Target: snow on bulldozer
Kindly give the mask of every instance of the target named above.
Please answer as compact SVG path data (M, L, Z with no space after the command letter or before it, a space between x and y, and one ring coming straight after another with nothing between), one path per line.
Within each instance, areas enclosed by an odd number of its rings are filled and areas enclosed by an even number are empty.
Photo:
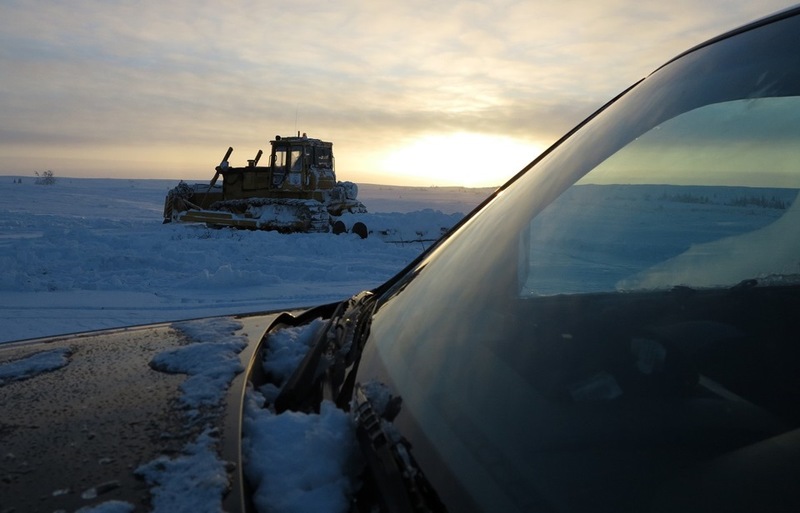
M344 214L362 214L368 211L357 198L358 186L352 182L337 182L335 173L332 143L307 137L298 132L297 136L285 137L277 136L271 142L271 150L266 165L259 165L263 153L260 149L254 159L248 160L245 167L233 167L228 162L234 148L229 147L210 183L188 184L182 181L166 195L164 209L164 222L204 223L213 227L230 227L291 232L353 232L365 238L368 233L365 223L358 221L348 228L340 218Z

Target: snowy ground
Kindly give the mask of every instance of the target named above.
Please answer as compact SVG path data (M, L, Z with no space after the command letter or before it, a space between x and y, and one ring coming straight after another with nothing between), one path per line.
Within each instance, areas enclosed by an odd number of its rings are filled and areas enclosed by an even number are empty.
M337 300L378 285L400 270L424 248L421 244L388 244L380 240L328 234L285 235L160 224L163 196L173 181L60 179L51 187L9 177L0 183L0 315L2 319L1 341L124 325L316 304ZM675 268L694 253L685 247L697 245L707 257L722 239L724 252L730 252L734 239L749 247L761 248L760 240L775 239L773 231L796 230L796 201L797 190L769 191L764 205L739 204L736 199L753 193L730 188L708 197L705 189L617 186L604 204L591 204L591 186L570 192L534 222L529 282L524 285L533 292L612 290L634 270L651 268L670 255ZM263 512L346 511L359 464L351 417L324 402L319 414L285 413L278 415L268 407L280 383L249 392L245 412L245 468L257 507ZM150 364L156 370L186 374L181 399L188 406L218 403L239 367L235 356L244 343L233 335L239 324L230 318L175 323L191 343L159 353ZM217 511L227 484L223 465L216 453L214 432L205 432L178 455L160 457L135 469L151 487L154 511ZM371 212L390 212L375 218L395 226L452 223L483 200L491 190L362 186L361 197ZM305 352L321 321L271 334L262 365L272 375L285 380ZM68 365L70 355L63 351L49 351L0 367L0 385ZM597 223L609 223L626 233L631 244L603 247L604 232ZM86 512L128 512L134 509L130 503L108 502ZM568 216L570 229L551 232L546 229L549 216ZM673 231L660 229L658 244L647 237L654 226L666 220ZM576 251L576 241L600 252ZM635 241L655 252L633 251ZM789 246L787 254L796 266L796 248ZM551 284L551 276L571 278Z
M209 229L201 226L161 224L164 194L177 183L171 180L121 180L58 178L53 185L36 185L32 177L0 177L0 342L43 336L130 325L310 305L339 300L382 283L401 269L423 249L423 244L388 244L376 239L362 240L353 235L311 234L282 235L277 233ZM402 187L361 185L359 196L371 213L391 213L379 216L383 223L426 225L451 224L479 204L492 189Z

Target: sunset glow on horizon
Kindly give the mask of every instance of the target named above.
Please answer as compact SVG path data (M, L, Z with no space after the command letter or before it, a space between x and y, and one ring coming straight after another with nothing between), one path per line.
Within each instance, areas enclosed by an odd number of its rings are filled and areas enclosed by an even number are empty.
M510 137L469 133L454 133L422 136L409 144L388 152L385 158L379 163L379 167L389 176L402 173L412 183L423 184L434 179L450 184L457 184L469 187L499 186L519 171L539 154L543 148L527 144Z

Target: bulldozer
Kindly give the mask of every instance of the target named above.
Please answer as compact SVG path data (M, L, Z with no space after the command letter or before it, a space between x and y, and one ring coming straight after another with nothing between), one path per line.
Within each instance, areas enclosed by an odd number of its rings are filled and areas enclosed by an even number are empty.
M263 153L262 149L242 167L231 166L229 160L234 148L229 147L210 182L190 185L182 181L167 193L164 208L164 222L204 223L212 227L230 227L289 232L353 232L366 239L368 231L363 222L356 222L349 229L339 217L346 213L358 214L367 212L366 207L357 199L358 189L356 183L336 181L332 143L308 137L298 132L297 136L284 137L277 135L270 141L271 149L266 165L259 165Z

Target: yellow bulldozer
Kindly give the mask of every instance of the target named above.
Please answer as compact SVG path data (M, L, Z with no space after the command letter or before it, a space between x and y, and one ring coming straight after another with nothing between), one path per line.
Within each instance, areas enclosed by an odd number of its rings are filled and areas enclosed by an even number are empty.
M234 167L228 163L234 148L229 147L210 183L189 184L182 181L166 195L164 209L164 222L204 223L214 227L231 227L289 232L352 232L366 238L368 229L361 221L348 228L338 217L346 213L367 213L366 207L357 199L358 189L356 183L336 181L332 143L308 137L298 132L298 136L282 137L278 135L270 142L271 148L266 165L259 165L263 154L262 149L242 167Z

